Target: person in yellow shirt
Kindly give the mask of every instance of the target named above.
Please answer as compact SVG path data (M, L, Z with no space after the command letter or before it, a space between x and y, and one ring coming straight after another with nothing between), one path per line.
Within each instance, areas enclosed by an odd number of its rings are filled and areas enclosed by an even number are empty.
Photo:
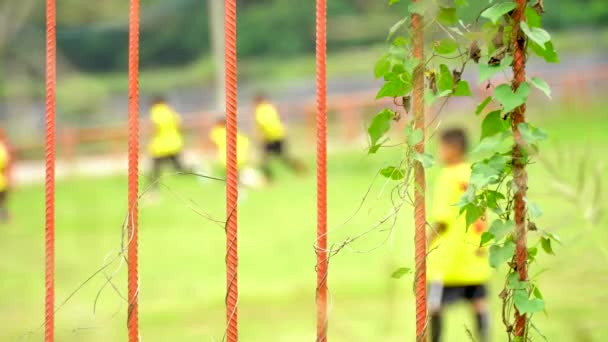
M250 139L245 135L237 131L237 165L239 172L239 181L242 185L253 188L257 188L263 186L265 182L263 176L255 169L249 166ZM217 159L219 162L219 168L218 173L225 175L226 169L226 153L227 149L226 134L226 122L223 118L217 120L210 133L210 138L211 140L217 148Z
M180 128L181 123L181 119L178 113L173 110L162 97L155 97L152 102L150 113L150 119L153 126L153 136L148 148L150 154L152 158L152 165L151 181L155 182L160 176L162 169L165 164L170 164L177 172L189 172L182 163L181 158L182 151L184 144Z
M217 158L224 172L226 168L226 153L227 149L226 134L226 123L225 119L218 119L215 124L210 133L210 138L211 140L217 148ZM250 144L248 137L238 132L237 135L237 166L239 170L243 169L246 165L248 161L249 148Z
M289 156L286 150L286 144L287 132L283 123L275 106L268 101L264 95L260 94L254 98L255 112L255 121L258 133L262 141L263 148L262 161L262 169L266 177L270 182L273 178L273 174L270 165L271 157L278 157L291 169L296 172L301 173L305 171L304 165L299 161Z
M10 153L5 132L0 129L0 222L5 223L9 220L9 214L8 210L7 201L9 186L9 168L11 160L10 159Z
M441 134L439 149L439 159L444 165L435 184L434 200L429 218L433 228L429 232L429 250L427 276L429 287L429 309L431 317L431 341L436 342L440 341L442 329L442 308L459 300L467 300L475 311L479 341L484 342L489 341L489 315L487 301L487 284L490 274L487 249L479 247L482 233L487 229L484 219L480 219L467 229L464 215L459 215L459 208L455 205L466 191L470 174L470 165L466 163L467 137L462 129L450 129Z

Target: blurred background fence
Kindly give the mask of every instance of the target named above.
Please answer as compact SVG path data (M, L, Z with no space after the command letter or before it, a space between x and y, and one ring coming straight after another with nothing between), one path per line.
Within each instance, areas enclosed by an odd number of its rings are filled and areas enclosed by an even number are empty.
M60 56L58 83L58 139L60 158L70 160L85 154L122 155L126 147L127 69L127 1L107 0L92 6L79 0L63 0L58 5L58 49ZM183 116L190 149L206 149L209 145L206 139L208 127L221 112L217 100L218 82L211 38L215 22L210 18L211 2L197 0L145 0L142 6L142 116L146 115L147 99L158 94L165 95ZM249 0L239 2L240 118L244 131L250 127L249 103L253 93L263 90L281 105L282 115L293 124L307 123L310 128L314 96L314 8L312 3L295 3L289 0ZM399 8L389 8L384 2L360 0L336 0L329 3L329 94L330 118L338 128L336 139L352 140L359 136L368 116L378 107L387 103L374 102L374 91L379 85L372 77L373 61L380 56L388 27L403 15ZM16 156L23 160L38 160L43 154L44 103L44 4L33 0L0 0L0 90L0 126L7 128ZM582 105L608 91L608 3L604 0L553 0L544 18L545 24L556 32L556 41L563 63L536 68L533 60L529 71L540 74L550 82L559 101L575 102ZM473 2L467 12L474 16L483 6L483 2ZM480 86L476 92L482 93L485 86Z

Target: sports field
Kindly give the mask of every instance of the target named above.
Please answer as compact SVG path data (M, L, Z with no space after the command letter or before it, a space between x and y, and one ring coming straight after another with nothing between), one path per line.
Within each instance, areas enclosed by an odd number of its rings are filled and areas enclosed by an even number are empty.
M542 273L539 279L547 305L547 314L537 316L538 327L550 341L603 341L607 339L608 255L600 251L608 240L608 221L605 217L595 226L584 219L588 202L600 202L596 207L606 206L606 168L592 176L599 165L607 166L608 124L603 106L573 107L564 105L531 107L532 119L549 131L550 140L542 147L544 157L557 163L557 174L576 189L583 158L586 162L581 207L554 192L555 178L539 163L531 166L530 181L531 196L546 212L538 221L538 226L560 235L564 244L556 247L556 256L541 256L531 273ZM224 228L203 215L222 221L224 214L224 188L221 182L205 181L192 177L167 175L159 202L141 199L140 268L141 273L140 318L142 341L222 341L224 328ZM315 205L314 152L294 143L294 149L307 158L311 171L307 177L296 177L282 170L279 181L270 188L246 191L240 204L239 218L240 286L239 316L241 341L314 341L315 235ZM126 339L126 267L119 256L126 201L126 176L97 179L74 179L57 183L57 279L57 341L122 341ZM329 284L331 294L329 336L331 341L411 341L414 334L412 275L394 281L389 275L397 268L413 266L411 207L404 206L393 229L388 224L370 233L331 258ZM0 228L0 341L42 340L44 277L44 209L42 185L15 189L12 199L13 222ZM329 196L330 243L337 243L369 229L391 211L390 184L375 176L378 169L399 159L399 149L385 150L377 156L366 156L363 146L347 150L330 141ZM467 341L466 327L474 327L466 306L451 309L446 319L448 341ZM493 278L494 340L504 342L497 295L501 285L501 271ZM106 270L117 289L107 284L102 272L96 275L77 292L73 292L106 263L112 263ZM475 127L478 119L471 115L446 117L443 128L466 119ZM593 191L600 186L598 179L605 181L596 198ZM429 170L430 187L437 168ZM357 210L369 188L370 192L363 206Z

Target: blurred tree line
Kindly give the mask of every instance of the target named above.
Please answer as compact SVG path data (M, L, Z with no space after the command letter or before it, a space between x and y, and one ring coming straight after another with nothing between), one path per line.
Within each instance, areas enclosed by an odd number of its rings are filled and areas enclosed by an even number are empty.
M63 0L58 2L58 42L61 53L76 67L89 71L101 71L121 69L126 68L128 25L128 0L106 0L93 3L80 0ZM161 65L177 65L190 62L202 55L209 54L210 47L207 0L142 0L141 60L143 68ZM249 57L263 55L277 55L284 56L314 52L314 1L276 0L239 0L238 14L239 18L239 57ZM329 24L328 44L330 49L367 44L382 41L385 36L386 29L402 11L387 7L386 1L352 0L333 0L328 2ZM556 29L608 25L608 0L552 0L546 3L547 12L544 18L546 26ZM23 30L42 30L44 26L44 5L40 3L35 6ZM471 0L470 13L478 13L488 2Z

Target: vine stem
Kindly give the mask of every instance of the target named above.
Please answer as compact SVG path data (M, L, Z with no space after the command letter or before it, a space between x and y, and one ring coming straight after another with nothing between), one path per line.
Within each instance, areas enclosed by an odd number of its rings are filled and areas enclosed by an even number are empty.
M523 158L523 143L521 134L518 125L525 122L525 117L526 105L522 104L520 107L516 108L513 114L512 129L514 134L515 142L513 149L514 175L514 181L517 187L514 199L515 237L516 241L515 262L520 281L527 281L528 277L527 270L527 266L526 217L526 206L525 199L527 188L527 175ZM524 13L527 4L527 0L517 0L517 6L512 15L513 21L513 53L514 57L513 66L513 71L514 77L512 85L513 91L516 91L525 80L525 39L521 37L520 25L525 19ZM516 307L515 314L515 327L514 334L518 337L525 337L527 328L527 316L519 312Z

